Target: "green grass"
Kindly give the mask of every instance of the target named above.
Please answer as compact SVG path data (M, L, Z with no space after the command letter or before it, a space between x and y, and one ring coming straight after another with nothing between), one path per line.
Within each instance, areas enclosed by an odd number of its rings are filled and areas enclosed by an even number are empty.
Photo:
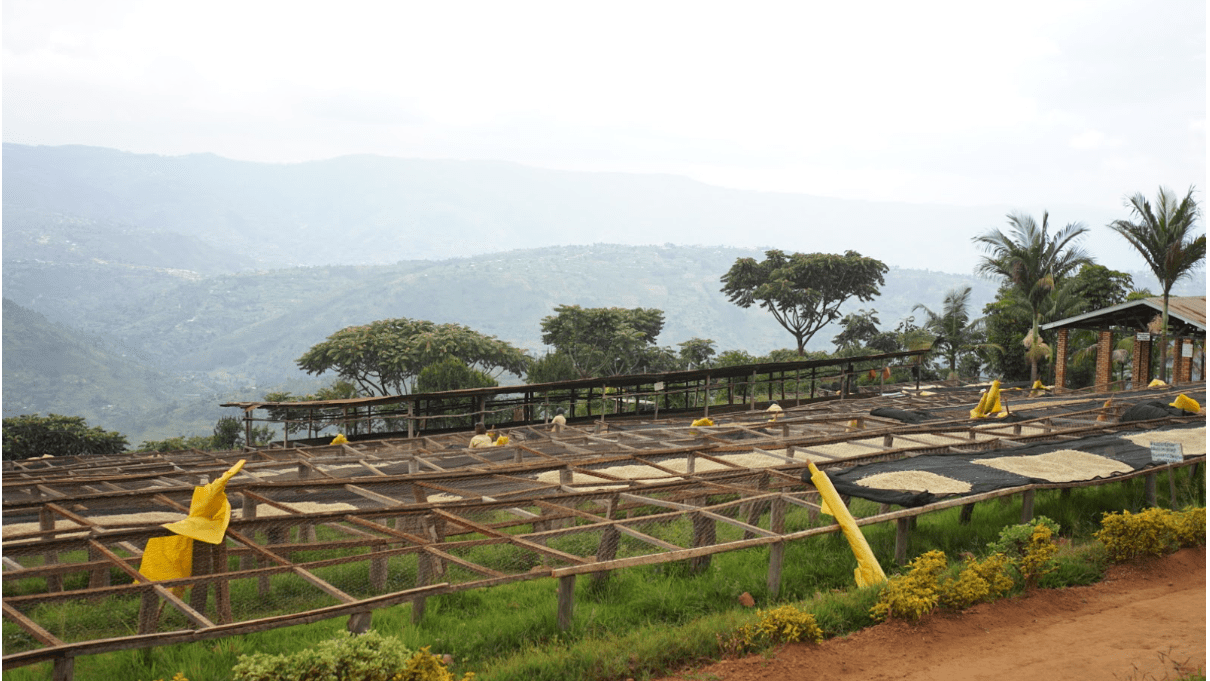
M854 557L839 533L792 542L785 551L780 594L767 593L768 548L756 548L715 555L705 569L696 570L686 561L616 570L600 583L585 575L577 579L573 627L559 632L556 617L556 586L553 580L541 579L429 598L422 623L413 626L409 604L374 611L374 629L403 639L406 645L454 655L456 672L473 671L482 679L598 679L641 678L720 655L720 639L754 618L754 612L739 605L737 596L748 591L762 609L789 602L812 612L827 636L838 636L865 627L878 590L853 588ZM216 641L82 657L75 660L76 679L167 679L180 670L192 681L225 680L241 653L292 653L344 631L345 617L332 620ZM1097 582L1107 565L1103 549L1090 539L1103 513L1144 507L1144 483L1140 480L1075 490L1067 495L1057 490L1037 493L1033 511L1058 521L1064 540L1058 570L1046 576L1040 585L1050 587ZM981 555L1004 527L1020 522L1020 497L1005 503L994 500L977 504L970 524L959 524L959 508L921 516L910 538L909 560L929 550L942 549L953 561L965 552ZM39 616L69 638L121 635L137 615L138 603L111 602L60 606ZM233 604L244 604L241 619L327 604L327 596L292 575L274 577L271 599L256 599L256 580L241 580L232 586ZM888 573L894 573L895 523L884 523L862 528L872 549ZM368 573L364 563L315 570L321 577L358 596L364 591ZM465 556L488 565L515 566L522 556L509 546L489 545L469 549ZM391 557L388 588L406 588L415 577L414 556ZM1178 473L1179 506L1205 504L1205 478L1192 482ZM689 530L685 523L652 523L640 530L670 541L686 542ZM595 539L571 536L551 541L551 547L579 554L595 552ZM50 677L47 664L5 671L3 681L25 681ZM33 644L14 625L4 622L4 650L9 653ZM649 553L650 548L623 536L618 555ZM811 526L804 510L787 514L788 530ZM876 513L876 504L854 499L851 508L858 517ZM718 542L739 539L741 530L719 523ZM1167 506L1167 478L1162 475L1157 486L1161 505Z

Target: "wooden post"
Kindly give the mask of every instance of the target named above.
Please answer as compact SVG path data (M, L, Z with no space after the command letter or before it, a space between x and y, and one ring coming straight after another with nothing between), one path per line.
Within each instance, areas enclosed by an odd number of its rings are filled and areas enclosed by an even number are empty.
M192 576L203 576L211 574L212 545L205 542L193 540ZM205 614L210 588L208 583L195 583L191 588L189 605L199 613Z
M54 530L56 526L55 514L47 508L43 507L39 509L39 526L41 531L45 531ZM47 592L54 592L63 591L63 584L62 575L56 574L46 576L47 588ZM48 552L44 554L44 565L50 565L57 564L59 561L58 552Z
M690 513L693 529L693 548L715 545L716 541L716 521L699 513ZM708 569L712 557L707 555L690 558L690 572L700 572ZM699 498L696 505L704 506L708 504L708 498Z
M215 583L217 619L219 624L228 624L234 621L230 595L230 580L222 580ZM213 550L213 574L225 573L229 571L228 549L225 537L223 542L215 546ZM314 526L310 525L311 530L314 531Z
M614 525L608 525L602 532L596 555L597 561L601 562L613 560L616 556L620 538L620 533ZM604 516L611 520L615 518L619 497L615 495L608 500ZM593 585L599 585L605 582L610 575L610 571L599 571L592 574L591 578Z
M896 534L895 557L896 563L900 565L906 564L907 560L910 529L910 518L898 518L896 522Z
M1145 483L1145 492L1146 502L1149 507L1153 507L1157 506L1156 491L1156 473L1153 472L1146 475L1144 479Z
M432 574L432 570L429 556L423 552L417 553L417 580L416 585L418 588L428 585ZM426 598L422 596L412 599L412 608L411 619L413 624L419 624L423 617L426 603Z
M750 411L755 411L756 399L756 391L757 387L756 378L757 374L754 368L751 378L751 388Z
M709 417L709 409L711 396L710 393L710 376L707 372L705 379L705 393L703 417Z
M975 505L974 503L962 505L959 520L960 525L969 525L972 520L973 512Z
M566 631L571 629L574 611L574 590L576 574L564 576L559 578L558 589L558 626L561 631Z
M349 632L355 634L360 634L364 633L370 629L372 622L372 611L364 611L350 614L346 627Z
M93 570L90 574L89 585L89 589L96 588L106 587L111 585L111 576L109 566L103 566ZM88 549L88 558L90 562L105 560L105 556L94 547L90 545Z
M770 545L769 568L767 578L767 587L771 601L775 600L779 594L785 547L785 541L778 541ZM771 531L779 534L784 531L784 522L786 502L780 498L776 498L771 505L771 512L770 527Z
M159 608L160 604L158 595L153 589L148 588L143 594L140 606L138 633L140 635L151 634L156 632L158 628Z
M409 400L407 404L408 412L408 433L407 437L410 439L415 437L414 419L413 421L414 413L414 401Z
M1022 500L1021 523L1030 523L1033 519L1033 507L1035 494L1035 490L1032 489L1022 492Z
M58 657L54 659L52 673L52 681L72 681L74 673L74 657L67 656L63 657Z
M1177 470L1171 467L1168 471L1168 477L1170 496L1170 505L1172 510L1177 510L1177 495L1176 480Z
M385 557L372 555L383 553L384 547L380 545L376 545L371 548L371 557L369 569L369 578L372 589L377 593L385 593L388 574L388 563Z

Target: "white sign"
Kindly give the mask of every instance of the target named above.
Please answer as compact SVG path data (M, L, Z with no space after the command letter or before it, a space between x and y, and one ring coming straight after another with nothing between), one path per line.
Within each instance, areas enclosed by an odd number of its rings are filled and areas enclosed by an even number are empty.
M1183 461L1183 454L1181 442L1151 442L1150 445L1152 461L1160 463L1179 463Z
M1151 341L1151 334L1146 332L1141 332L1136 334L1136 340L1141 341Z
M654 390L657 391L662 391L666 388L664 382L656 382L654 385Z
M1192 344L1182 344L1182 357L1189 358L1193 358L1193 348Z

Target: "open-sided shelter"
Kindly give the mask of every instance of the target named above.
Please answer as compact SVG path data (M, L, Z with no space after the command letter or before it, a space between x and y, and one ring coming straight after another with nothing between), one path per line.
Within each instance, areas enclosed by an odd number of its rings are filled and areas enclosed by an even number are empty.
M1149 325L1163 310L1163 297L1152 297L1127 302L1043 325L1042 330L1057 329L1055 388L1066 388L1068 334L1071 329L1092 330L1098 332L1096 359L1095 385L1098 392L1108 390L1111 379L1111 358L1114 334L1130 334L1135 336L1132 366L1132 379L1135 387L1143 387L1150 381L1152 373L1151 360L1152 343L1157 341L1149 331ZM1206 296L1169 297L1169 326L1172 331L1170 355L1173 359L1172 384L1192 381L1193 359L1199 347L1204 357L1206 330ZM1204 359L1202 373L1204 379Z

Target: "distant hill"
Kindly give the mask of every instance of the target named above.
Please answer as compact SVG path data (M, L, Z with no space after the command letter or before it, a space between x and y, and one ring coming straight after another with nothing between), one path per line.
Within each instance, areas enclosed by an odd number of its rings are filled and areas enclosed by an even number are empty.
M160 439L186 432L208 432L224 410L217 407L217 395L123 356L98 339L82 335L76 330L47 321L41 314L23 308L5 297L3 304L3 411L4 417L36 413L84 416L89 424L122 432L133 447L146 439Z
M1025 206L956 206L858 201L785 193L730 190L675 176L555 171L502 162L404 159L369 156L352 156L294 164L245 163L207 154L170 157L79 146L48 147L4 144L4 258L58 260L70 242L98 251L97 258L112 260L112 250L130 253L128 263L208 272L218 265L229 270L314 265L390 264L415 259L433 260L545 246L609 243L632 245L671 244L762 248L769 245L792 252L841 252L852 249L895 266L970 273L978 257L970 236L1004 224L1005 213ZM1101 225L1118 216L1087 209L1049 206L1053 219ZM153 233L165 258L152 263L134 259ZM68 234L56 227L67 222L88 229L88 235Z

